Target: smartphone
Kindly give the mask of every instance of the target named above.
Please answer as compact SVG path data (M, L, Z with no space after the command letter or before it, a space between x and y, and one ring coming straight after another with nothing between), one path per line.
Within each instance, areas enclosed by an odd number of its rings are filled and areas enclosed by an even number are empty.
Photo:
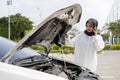
M97 28L95 27L93 27L93 30L97 30ZM92 34L95 35L94 31L92 31Z

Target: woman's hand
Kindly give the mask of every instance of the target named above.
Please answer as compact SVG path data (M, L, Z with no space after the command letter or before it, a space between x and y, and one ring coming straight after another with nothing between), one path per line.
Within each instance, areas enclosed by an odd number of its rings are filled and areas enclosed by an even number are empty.
M93 32L95 33L95 37L97 34L97 29L98 28L94 27Z
M69 36L67 32L65 35L65 38L68 38Z

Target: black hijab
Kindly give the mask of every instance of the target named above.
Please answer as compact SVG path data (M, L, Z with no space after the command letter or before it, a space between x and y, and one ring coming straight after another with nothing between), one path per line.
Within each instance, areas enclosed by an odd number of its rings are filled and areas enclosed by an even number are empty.
M88 22L89 23L90 23L94 29L96 26L96 29L98 25L98 21L95 19L91 18L86 21L86 26ZM85 29L84 33L89 36L92 36L96 34L93 32L89 32L86 30Z

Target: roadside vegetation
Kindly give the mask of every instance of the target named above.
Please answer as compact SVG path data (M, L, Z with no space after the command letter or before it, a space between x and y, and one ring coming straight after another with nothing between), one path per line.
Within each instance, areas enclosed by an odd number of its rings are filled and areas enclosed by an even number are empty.
M60 47L54 44L51 49L50 52L51 53L62 53L62 52L66 54L72 53L73 55L74 51L74 48L66 46L65 44L61 44L63 45ZM35 49L33 50L38 50L40 52L44 53L45 51L43 47L39 46L32 46L29 48Z
M112 45L106 44L104 49L102 50L120 50L120 44L114 44Z
M66 54L71 54L72 53L73 55L74 51L74 48L66 46L65 44L62 44L62 47L60 47L54 44L51 49L50 52L51 53L61 53L62 52ZM106 44L103 50L97 52L99 53L105 50L120 50L120 44L114 44L110 46L111 45ZM45 52L43 47L37 46L31 46L32 49L37 50L43 53L44 52Z
M106 24L103 29L102 32L104 32L104 34L102 34L103 40L108 43L110 41L111 44L120 44L120 19L114 22L106 23ZM111 38L111 42L110 40Z

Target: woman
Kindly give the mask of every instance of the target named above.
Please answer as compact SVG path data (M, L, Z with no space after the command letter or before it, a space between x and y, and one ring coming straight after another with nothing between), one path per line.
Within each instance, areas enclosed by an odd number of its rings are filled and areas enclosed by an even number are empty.
M79 65L80 66L86 67L87 68L94 72L95 70L96 72L97 62L97 51L102 50L104 47L104 42L101 36L99 35L98 35L97 31L98 21L96 19L90 18L92 19L87 20L86 25L86 30L83 32L79 34L79 35L72 39L71 40L67 34L66 37L66 45L73 47L75 47L74 55L74 59L75 63Z

